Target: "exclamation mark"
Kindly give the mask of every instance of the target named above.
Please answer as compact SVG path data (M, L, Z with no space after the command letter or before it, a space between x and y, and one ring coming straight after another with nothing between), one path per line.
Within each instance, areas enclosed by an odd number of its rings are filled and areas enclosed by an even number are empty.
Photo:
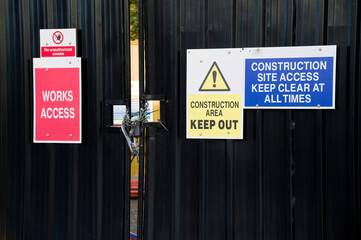
M214 82L213 86L215 89L216 85L215 83L216 83L217 72L215 71L212 72L213 76L213 82Z

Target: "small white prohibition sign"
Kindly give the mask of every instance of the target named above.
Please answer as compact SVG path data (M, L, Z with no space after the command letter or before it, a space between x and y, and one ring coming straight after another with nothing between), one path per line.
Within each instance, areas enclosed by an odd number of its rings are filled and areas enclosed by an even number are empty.
M60 31L56 31L56 33L55 31L52 37L53 41L55 44L59 44L62 43L64 38L62 33Z

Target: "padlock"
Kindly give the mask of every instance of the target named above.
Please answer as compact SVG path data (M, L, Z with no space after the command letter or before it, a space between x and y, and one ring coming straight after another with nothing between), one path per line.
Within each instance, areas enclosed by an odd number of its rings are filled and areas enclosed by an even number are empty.
M133 136L136 137L140 137L141 136L141 132L140 125L135 125L133 128Z

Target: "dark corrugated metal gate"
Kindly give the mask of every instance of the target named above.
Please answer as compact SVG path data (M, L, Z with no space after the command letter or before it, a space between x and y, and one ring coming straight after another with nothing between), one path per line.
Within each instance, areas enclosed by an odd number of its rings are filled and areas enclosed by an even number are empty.
M129 67L129 32L128 13L123 11L127 6L128 1L88 0L5 0L0 2L0 79L1 103L0 116L1 136L0 157L0 239L129 239L129 223L123 220L128 218L129 198L129 173L125 172L125 165L129 159L123 138L118 131L106 130L103 117L105 99L129 99L126 93L130 91L126 83L130 86ZM85 63L82 72L84 76L83 83L83 134L84 144L32 144L32 137L32 58L40 56L39 29L54 28L71 28L80 30L80 55Z
M165 119L169 132L159 128L149 128L147 132L146 161L145 239L361 239L360 211L361 105L361 4L356 0L251 0L146 0L144 4L146 51L146 94L164 96L168 101L165 105ZM127 1L97 0L14 0L0 1L0 154L0 239L129 239L128 207L129 173L124 170L129 161L129 155L120 132L105 128L105 99L129 99L129 51ZM215 48L315 45L334 44L338 45L337 68L336 110L245 110L244 140L185 140L186 78L186 48ZM86 60L84 97L85 143L80 145L50 144L32 144L32 105L31 58L39 56L39 29L76 27L81 32L81 56Z
M255 0L250 1L232 0L147 0L145 9L146 19L147 95L165 95L169 102L166 106L166 121L171 133L160 130L152 130L147 138L147 186L145 239L345 239L360 239L360 155L361 59L360 50L361 8L359 0L327 0ZM336 110L245 110L244 141L221 140L185 140L186 128L186 49L199 48L260 47L275 46L321 45L334 44L338 45L337 68Z

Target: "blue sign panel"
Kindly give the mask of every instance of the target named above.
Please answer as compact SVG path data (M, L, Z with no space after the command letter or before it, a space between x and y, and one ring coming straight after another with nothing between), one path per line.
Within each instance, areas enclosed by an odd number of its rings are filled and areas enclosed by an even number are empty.
M333 108L334 78L334 57L300 57L298 58L279 58L245 59L245 107L284 108L305 108L314 107Z

